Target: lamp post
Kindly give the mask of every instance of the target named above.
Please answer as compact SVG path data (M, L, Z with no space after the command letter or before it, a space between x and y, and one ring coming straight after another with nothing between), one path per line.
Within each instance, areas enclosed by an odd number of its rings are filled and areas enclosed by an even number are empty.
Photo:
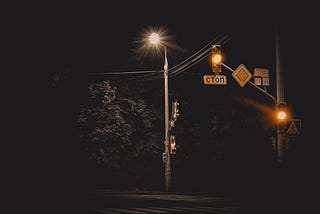
M280 48L279 28L280 27L276 26L276 92L277 96L276 104L276 108L283 104L285 105L284 90L284 75L283 70L281 67L280 59L281 61ZM283 124L281 123L281 118L279 118L278 116L277 125L277 152L278 162L281 164L283 161L283 152L285 137L285 128ZM285 114L284 117L283 119L285 119Z
M165 115L165 138L164 143L165 147L164 152L164 156L163 160L165 164L165 190L168 192L170 190L171 182L171 172L170 153L169 132L169 106L168 85L168 66L167 53L166 46L163 45L164 49L164 95ZM160 38L158 34L156 33L152 33L149 38L150 43L154 45L157 45L161 43Z

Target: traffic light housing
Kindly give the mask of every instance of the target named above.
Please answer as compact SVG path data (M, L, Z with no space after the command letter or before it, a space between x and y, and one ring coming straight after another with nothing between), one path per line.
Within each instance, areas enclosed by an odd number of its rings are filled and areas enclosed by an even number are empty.
M167 158L167 153L162 153L162 159L164 163L166 162L168 157Z
M178 101L173 101L172 104L172 108L170 121L169 122L170 128L175 127L175 122L177 119L177 118L180 114L179 105Z
M175 101L173 101L172 104L171 121L174 123L176 121L180 114L179 104L177 100Z
M172 104L172 114L173 112L172 116L174 121L176 121L178 116L180 115L179 104L179 102L178 101L174 101Z
M276 109L276 117L278 122L286 122L287 120L287 114L286 103L284 102L279 102L278 104L277 102Z
M213 45L212 48L211 63L212 71L215 73L221 73L222 68L221 63L222 63L222 59L221 46L219 45Z
M170 154L176 154L176 143L175 136L171 135L170 138Z

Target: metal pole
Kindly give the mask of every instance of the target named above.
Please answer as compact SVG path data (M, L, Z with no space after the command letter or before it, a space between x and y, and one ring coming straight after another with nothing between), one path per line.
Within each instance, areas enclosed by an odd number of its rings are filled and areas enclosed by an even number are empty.
M168 67L167 54L166 47L164 47L165 52L164 71L164 82L165 102L165 140L164 145L165 143L165 149L166 157L167 157L165 161L165 185L167 193L170 189L171 181L171 172L170 159L170 155L169 132L169 106L168 87Z
M280 48L279 27L277 24L276 29L276 88L277 100L275 108L276 108L279 103L281 103L285 102L284 95L284 75L283 71L281 67L280 58L281 60L280 49ZM283 148L285 133L284 127L277 120L277 159L279 163L283 163Z

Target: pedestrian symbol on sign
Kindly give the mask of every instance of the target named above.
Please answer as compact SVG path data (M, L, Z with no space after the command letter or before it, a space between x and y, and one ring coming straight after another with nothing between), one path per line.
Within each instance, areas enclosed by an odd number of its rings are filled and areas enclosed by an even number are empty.
M288 128L286 133L290 135L296 135L300 133L301 125L301 120L293 119L295 120L291 120L291 121Z

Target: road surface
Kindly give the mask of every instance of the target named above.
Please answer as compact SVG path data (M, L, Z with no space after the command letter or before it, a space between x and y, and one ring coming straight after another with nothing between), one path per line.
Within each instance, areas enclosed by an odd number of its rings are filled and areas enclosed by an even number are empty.
M99 190L91 194L92 199L94 199L89 212L97 214L102 213L111 213L115 214L122 213L135 213L139 214L148 213L221 213L239 213L239 204L231 198L217 194L209 193L186 193L172 192L168 193L162 192L117 192L111 191Z

